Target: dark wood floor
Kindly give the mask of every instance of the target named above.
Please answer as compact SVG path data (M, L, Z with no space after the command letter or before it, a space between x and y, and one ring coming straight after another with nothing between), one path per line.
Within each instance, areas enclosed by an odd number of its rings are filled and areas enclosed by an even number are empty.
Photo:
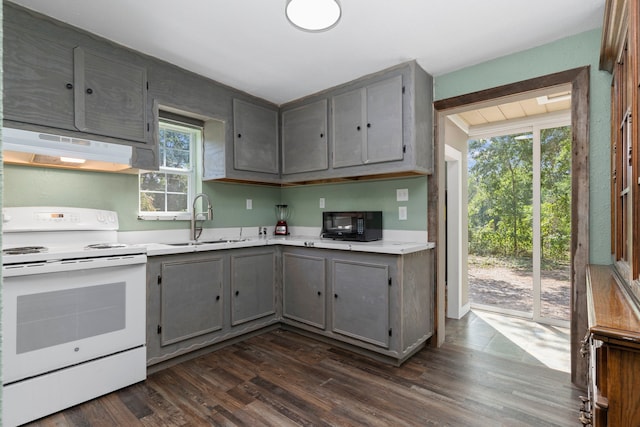
M150 375L146 381L34 422L32 426L180 426L220 425L225 426L486 426L577 426L577 406L579 391L571 386L568 374L447 343L441 348L425 348L398 369L290 332L279 330L261 335L210 354Z

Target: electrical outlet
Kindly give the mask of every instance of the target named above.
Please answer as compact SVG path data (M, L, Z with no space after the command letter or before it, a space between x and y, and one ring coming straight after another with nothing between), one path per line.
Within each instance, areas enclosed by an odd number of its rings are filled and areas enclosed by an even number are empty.
M399 220L407 220L407 207L405 206L400 206L398 211L399 215Z
M407 201L409 200L409 196L408 189L397 189L396 191L397 201Z
M319 207L320 209L324 209L325 207L325 198L320 198L319 201Z
M252 199L246 199L246 209L248 210L252 210Z

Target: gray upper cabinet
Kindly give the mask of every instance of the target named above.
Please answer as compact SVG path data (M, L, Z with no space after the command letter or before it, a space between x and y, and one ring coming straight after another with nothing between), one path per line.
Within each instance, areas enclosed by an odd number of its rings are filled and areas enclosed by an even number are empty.
M385 264L375 264L336 259L332 261L333 279L333 328L334 332L387 348L389 347L389 338L391 331L389 324L390 300L390 285L389 266Z
M402 160L403 156L402 89L402 76L399 75L381 82L332 97L333 149L333 168L381 162Z
M303 152L290 155L286 137L288 126L283 122L283 155L295 157L295 167L288 167L286 161L282 173L282 183L292 183L366 176L431 174L433 170L433 98L432 93L433 79L415 61L411 61L286 104L282 106L283 121L289 112L329 99L330 106L328 127L330 138L327 142L331 161L329 167L317 164L313 167L303 167L316 158ZM324 144L317 141L315 145L301 146L306 150L324 148Z
M321 329L325 329L326 273L326 262L325 257L311 256L293 253L284 253L282 257L283 271L283 317L291 319Z
M273 249L261 250L250 249L245 251L234 251L231 256L231 325L235 326L263 317L275 314L275 253Z
M37 124L49 127L74 130L74 101L73 58L72 50L57 37L46 37L22 15L17 15L11 20L5 13L4 28L3 95L4 119L20 122ZM12 12L10 8L5 8L5 12Z
M282 174L290 174L327 170L328 166L327 110L327 99L322 99L312 103L286 110L282 112L282 153L283 161Z
M146 105L147 83L146 70L133 64L121 62L77 46L74 50L74 95L75 127L84 132L141 142L145 142L147 134Z
M275 174L279 174L278 149L278 111L234 99L233 104L234 150L234 169L239 170Z
M146 143L148 138L146 112L147 81L145 68L83 46L71 30L45 22L34 21L30 16L7 7L4 25L4 118L10 121L39 126L44 129L74 131L126 140ZM97 44L93 39L90 43Z

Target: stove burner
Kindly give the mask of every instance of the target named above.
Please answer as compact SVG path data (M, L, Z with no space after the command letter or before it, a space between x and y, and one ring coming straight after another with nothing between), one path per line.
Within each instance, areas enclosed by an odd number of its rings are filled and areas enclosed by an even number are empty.
M42 246L27 246L25 247L20 247L4 249L1 251L5 255L20 255L25 254L42 253L47 251L47 248Z
M99 243L97 244L91 244L86 246L86 249L104 249L119 248L123 248L128 246L126 244L118 243Z

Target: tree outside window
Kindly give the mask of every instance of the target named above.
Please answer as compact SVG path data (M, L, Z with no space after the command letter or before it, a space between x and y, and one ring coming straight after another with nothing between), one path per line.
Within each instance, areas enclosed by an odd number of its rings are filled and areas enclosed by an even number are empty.
M189 200L191 200L193 192L192 188L195 181L195 155L196 149L201 139L202 129L169 122L160 121L159 126L159 146L160 166L158 171L141 171L139 175L140 195L140 213L144 216L145 214L173 216L190 212Z

